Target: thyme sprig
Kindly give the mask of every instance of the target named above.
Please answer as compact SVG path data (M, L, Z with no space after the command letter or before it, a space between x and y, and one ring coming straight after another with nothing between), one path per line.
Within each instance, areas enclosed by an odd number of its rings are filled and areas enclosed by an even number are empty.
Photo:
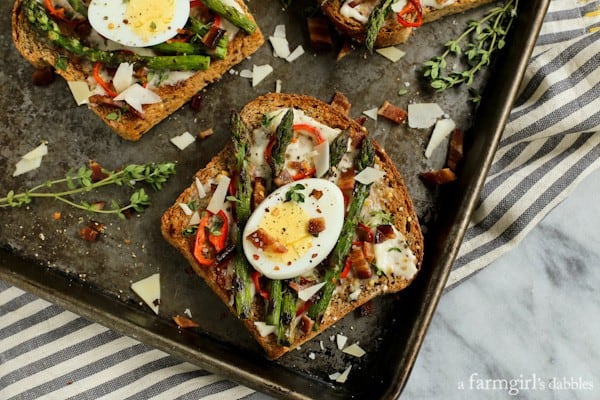
M465 31L457 39L448 41L445 45L446 49L441 55L436 56L425 62L423 71L424 75L430 82L430 86L439 92L464 83L468 85L472 84L476 74L489 64L494 52L503 48L506 44L505 39L515 17L519 0L507 0L503 6L491 9L481 20L469 22ZM448 69L448 65L453 66L461 60L466 61L466 67L462 70Z
M132 193L127 204L122 206L115 200L110 201L111 209L106 209L97 202L91 203L84 201L77 202L68 198L74 195L84 193L110 185L123 186L132 188L138 183L148 183L155 191L160 191L165 183L175 172L175 163L150 163L148 164L130 164L121 169L112 171L102 168L100 178L95 180L95 171L90 167L82 166L75 172L69 171L64 178L48 181L17 194L12 190L7 193L5 197L0 197L0 208L19 207L29 204L36 198L52 198L79 209L95 213L108 214L116 214L120 217L125 218L124 212L131 210L142 212L150 203L150 197L142 187ZM58 186L59 190L55 191L49 190Z

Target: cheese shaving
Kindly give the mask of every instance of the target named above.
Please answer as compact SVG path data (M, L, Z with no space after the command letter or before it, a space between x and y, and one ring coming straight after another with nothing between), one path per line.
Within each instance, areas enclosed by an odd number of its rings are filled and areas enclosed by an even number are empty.
M173 144L180 150L184 150L186 148L195 141L195 137L188 132L187 131L179 135L171 138L170 141Z

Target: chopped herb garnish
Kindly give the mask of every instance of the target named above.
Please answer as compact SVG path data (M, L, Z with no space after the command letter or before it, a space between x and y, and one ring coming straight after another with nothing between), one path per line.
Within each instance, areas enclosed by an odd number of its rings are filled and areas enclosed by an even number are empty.
M55 69L66 70L67 68L68 57L60 55L56 60L55 65Z
M285 196L286 202L293 201L300 203L304 202L305 198L304 194L299 192L300 190L304 190L305 186L301 184L296 184L289 189Z

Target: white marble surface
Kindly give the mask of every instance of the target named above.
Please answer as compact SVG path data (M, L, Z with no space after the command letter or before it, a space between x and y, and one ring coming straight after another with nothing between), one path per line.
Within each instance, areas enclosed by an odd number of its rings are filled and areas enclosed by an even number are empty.
M600 400L600 200L600 171L596 171L580 184L568 198L556 208L515 248L482 271L443 295L409 380L400 399L454 400L485 399L557 399ZM252 400L269 399L263 394L253 394ZM566 389L566 382L573 389Z

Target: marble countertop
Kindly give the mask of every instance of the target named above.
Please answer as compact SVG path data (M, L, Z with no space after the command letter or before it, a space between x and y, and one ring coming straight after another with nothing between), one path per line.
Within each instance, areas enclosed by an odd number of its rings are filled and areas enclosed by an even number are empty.
M486 268L443 295L408 382L402 394L402 399L543 399L600 399L600 297L597 292L600 285L600 205L597 197L600 192L600 171L596 171L583 181L567 199L557 207L516 247ZM263 394L253 394L251 400L269 399Z

